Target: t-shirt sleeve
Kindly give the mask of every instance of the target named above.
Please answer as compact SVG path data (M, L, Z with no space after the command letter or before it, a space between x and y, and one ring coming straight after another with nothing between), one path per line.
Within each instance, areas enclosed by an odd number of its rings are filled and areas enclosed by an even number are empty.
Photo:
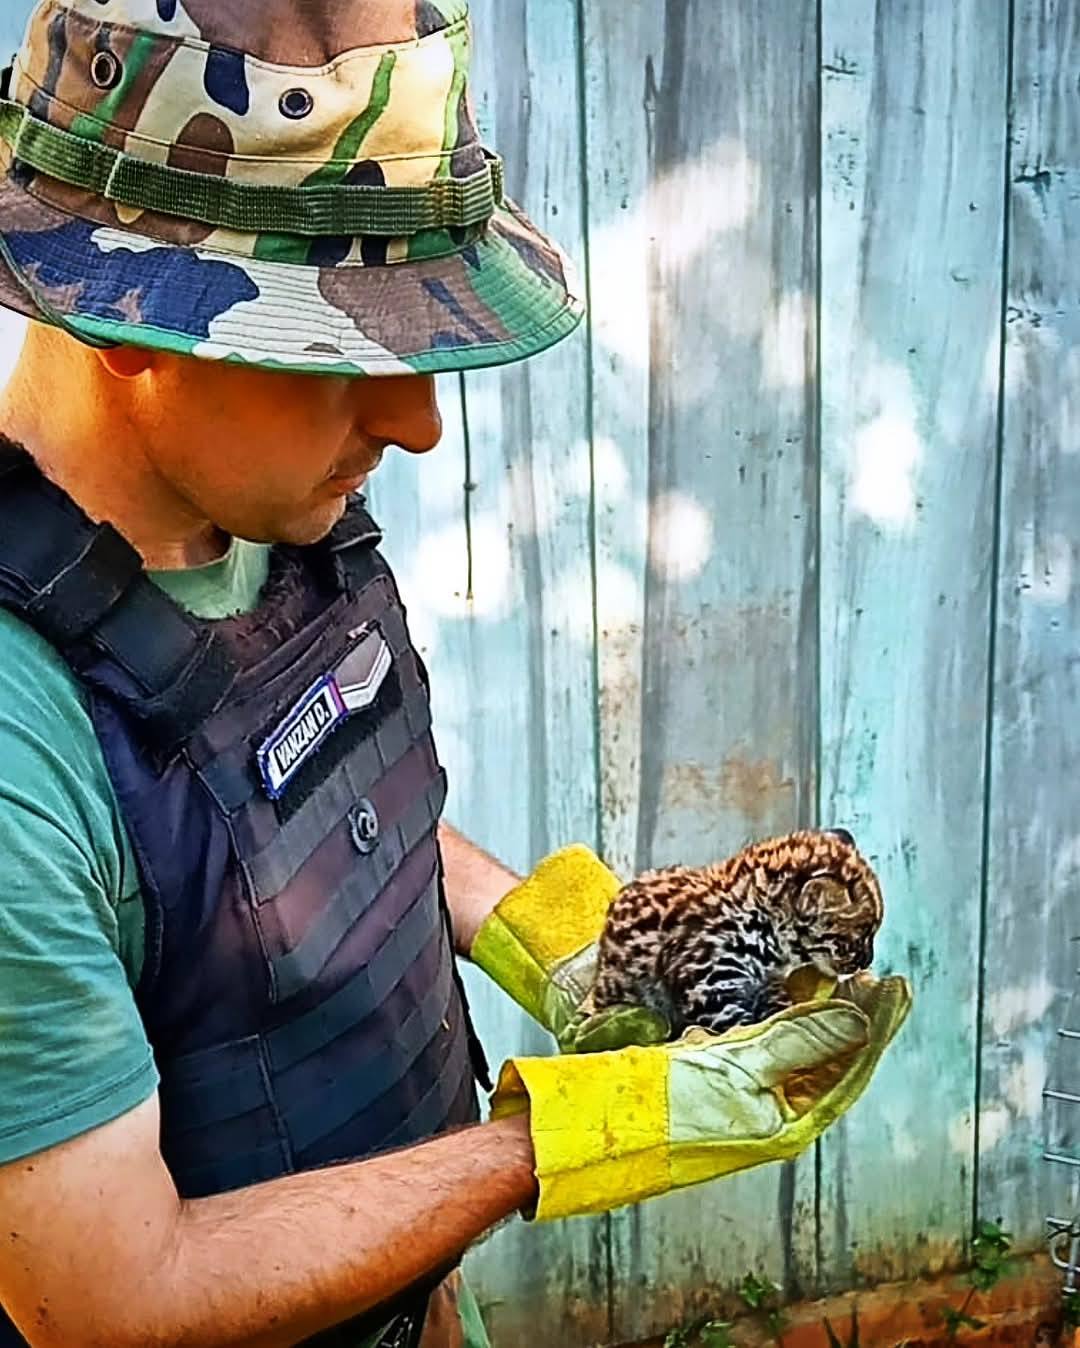
M0 1164L48 1148L117 1118L151 1096L157 1085L156 1070L132 992L131 918L142 912L137 880L104 763L79 687L55 653L25 626L0 611L0 1095Z

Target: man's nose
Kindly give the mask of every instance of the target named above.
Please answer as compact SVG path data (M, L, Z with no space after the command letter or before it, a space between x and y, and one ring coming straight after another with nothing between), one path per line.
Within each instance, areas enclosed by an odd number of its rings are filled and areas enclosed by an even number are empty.
M365 383L364 390L368 403L363 429L371 438L381 440L411 453L425 453L437 446L442 434L442 420L438 405L435 378L430 375L376 377Z

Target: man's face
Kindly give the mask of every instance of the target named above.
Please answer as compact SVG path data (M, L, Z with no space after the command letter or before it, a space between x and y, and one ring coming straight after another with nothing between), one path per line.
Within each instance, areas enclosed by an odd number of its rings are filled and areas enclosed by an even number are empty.
M140 438L153 470L194 512L228 534L256 541L309 544L325 536L343 514L347 495L361 489L387 448L395 446L413 453L425 453L438 443L442 428L432 376L399 376L362 379L288 374L154 354L144 371L138 418L144 433Z

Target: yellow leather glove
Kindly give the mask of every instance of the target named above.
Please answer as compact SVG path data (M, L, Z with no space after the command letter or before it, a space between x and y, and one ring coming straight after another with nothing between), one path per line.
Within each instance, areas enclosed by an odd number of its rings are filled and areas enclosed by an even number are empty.
M735 1029L720 1037L692 1030L679 1042L584 1055L514 1059L503 1066L491 1113L497 1118L529 1109L540 1193L536 1217L546 1219L600 1212L767 1162L789 1159L801 1153L857 1100L911 1007L910 987L903 978L877 979L864 975L836 987L830 997L793 1006L759 1025Z
M608 908L623 884L586 846L573 845L540 862L533 874L505 896L482 925L470 951L470 959L554 1036L564 1051L585 1051L666 1041L671 1030L662 1017L644 1008L611 1008L587 1018L578 1015L580 1007L594 980L598 945Z

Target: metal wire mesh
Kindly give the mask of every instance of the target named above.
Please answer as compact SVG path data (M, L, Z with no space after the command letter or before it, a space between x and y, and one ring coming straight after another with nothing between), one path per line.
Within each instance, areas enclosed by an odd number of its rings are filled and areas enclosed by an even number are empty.
M1055 1176L1050 1190L1056 1211L1047 1216L1049 1251L1054 1264L1063 1272L1066 1291L1072 1292L1080 1288L1080 972L1078 968L1077 978L1062 1025L1058 1028L1056 1052L1052 1056L1048 1082L1044 1090L1046 1134L1045 1160L1052 1166Z

